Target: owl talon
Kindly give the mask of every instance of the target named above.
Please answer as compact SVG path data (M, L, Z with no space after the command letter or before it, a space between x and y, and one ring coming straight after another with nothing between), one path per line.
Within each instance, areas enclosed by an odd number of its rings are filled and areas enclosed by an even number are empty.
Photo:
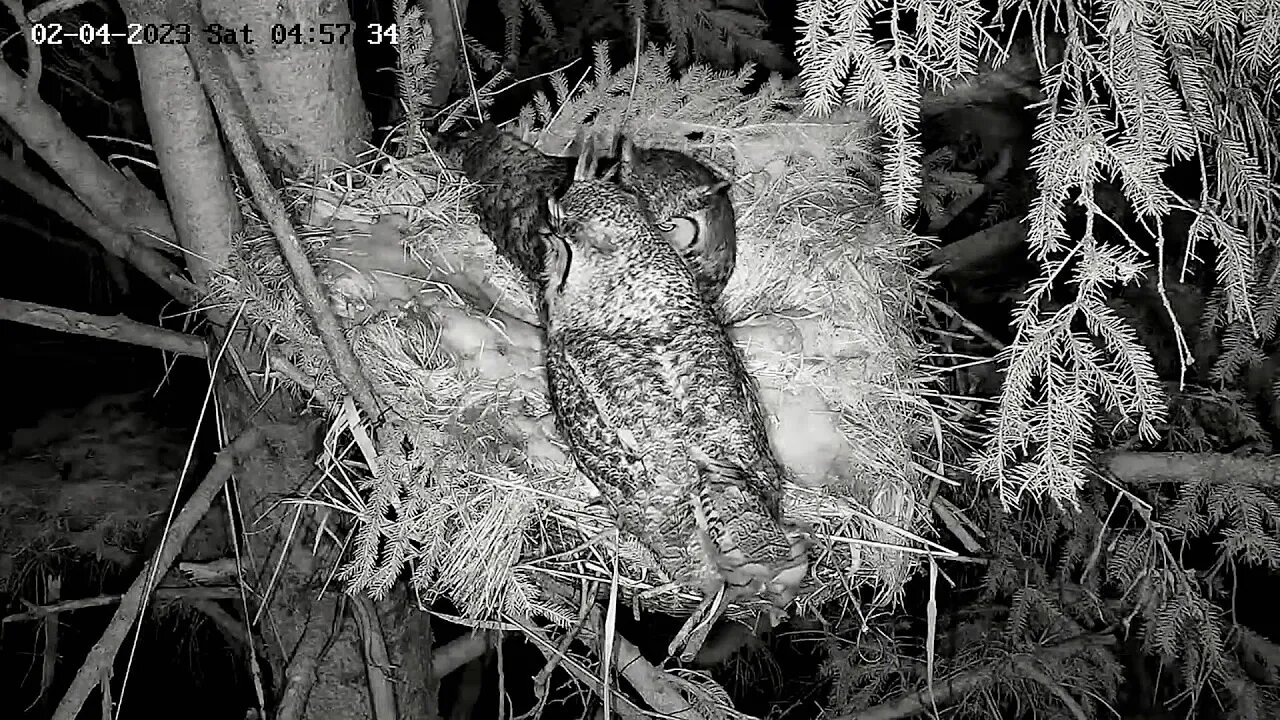
M722 584L716 593L705 597L681 628L668 647L668 655L678 655L682 662L692 662L706 641L715 624L724 612L726 597L725 586Z

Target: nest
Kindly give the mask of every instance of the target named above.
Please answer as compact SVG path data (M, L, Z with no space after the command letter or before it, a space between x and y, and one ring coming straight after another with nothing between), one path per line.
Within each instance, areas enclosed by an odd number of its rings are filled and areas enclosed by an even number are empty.
M342 573L351 590L381 595L408 569L425 600L447 597L464 623L539 617L565 627L574 625L580 606L557 589L607 594L613 587L623 603L672 614L688 613L701 598L673 586L644 548L620 539L553 428L537 330L514 318L534 316L534 301L514 267L497 255L467 206L471 185L429 152L406 160L373 153L366 164L290 190L312 223L300 233L373 387L390 409L372 438L343 392L297 298L269 231L246 204L251 229L238 241L239 264L217 284L222 300L243 308L248 319L269 328L280 352L295 366L290 385L306 396L323 398L334 419L325 461L329 482L314 501L346 511L355 518L351 557ZM776 453L793 474L784 505L787 516L811 527L819 550L798 611L820 604L886 604L896 599L916 560L936 548L914 534L921 491L914 449L930 422L916 372L914 241L882 216L875 190L874 125L857 113L819 121L802 118L791 89L774 82L750 97L737 92L742 78L700 70L702 78L734 91L715 94L681 81L641 82L631 98L599 81L593 108L569 104L528 138L554 150L583 125L621 122L639 144L684 150L733 177L739 234L738 266L722 300L723 316L761 389Z

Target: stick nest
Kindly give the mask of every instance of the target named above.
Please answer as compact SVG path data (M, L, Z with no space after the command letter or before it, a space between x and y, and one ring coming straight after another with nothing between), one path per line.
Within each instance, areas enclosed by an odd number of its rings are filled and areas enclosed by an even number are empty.
M700 598L675 589L642 547L618 538L553 427L537 329L510 318L537 315L523 280L479 229L465 199L475 189L430 152L405 160L372 153L367 164L288 189L300 214L312 221L300 233L370 381L389 409L374 433L360 424L300 306L269 231L259 219L238 243L239 263L218 283L220 297L269 331L278 350L297 368L289 385L307 396L338 399L326 407L334 419L323 464L328 477L308 501L354 515L350 560L341 572L350 589L382 596L407 568L426 601L443 595L471 622L540 616L562 626L573 626L580 604L549 587L603 595L615 583L622 603L675 614L688 612ZM622 122L639 144L684 150L733 178L739 237L738 266L723 298L723 316L759 383L778 457L795 475L786 492L785 513L812 528L819 550L798 611L823 603L868 605L892 602L928 544L914 534L921 491L914 449L931 424L915 368L914 303L920 293L909 260L916 243L882 216L876 192L875 128L864 115L802 120L795 89L773 81L752 95L739 92L745 77L698 68L672 79L660 55L646 54L640 82L629 104L630 68L588 84L553 115L537 108L521 116L525 137L552 151L563 148L580 126ZM476 294L496 300L496 308L476 306Z

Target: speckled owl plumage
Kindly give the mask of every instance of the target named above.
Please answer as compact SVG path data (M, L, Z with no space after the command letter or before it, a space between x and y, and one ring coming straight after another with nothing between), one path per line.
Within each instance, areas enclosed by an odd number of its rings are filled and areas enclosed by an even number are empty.
M470 202L478 217L480 227L494 243L499 254L511 261L540 291L543 272L543 247L539 233L548 224L546 199L560 195L572 180L575 160L545 155L527 143L488 122L473 130L439 137L434 145L448 161L455 164L480 189Z
M539 231L547 226L546 199L560 196L572 181L576 159L547 155L489 122L473 130L439 137L434 146L480 188L471 201L481 228L493 241L499 253L515 264L531 283L541 290L543 259ZM690 269L703 296L711 303L720 295L734 269L736 254L736 220L728 192L729 184L704 165L685 154L669 150L637 148L628 138L617 136L618 182L640 196L661 236L674 245Z
M548 242L545 292L546 356L552 403L560 427L582 472L594 483L617 516L618 526L648 546L674 580L729 601L762 596L781 608L792 600L807 572L807 539L781 516L783 470L772 454L755 388L734 345L674 248L660 236L638 197L615 184L580 172L558 203L553 203L553 232L543 238ZM691 643L685 657L697 650Z
M664 237L672 244L690 267L704 299L714 303L726 286L736 266L736 216L729 194L730 183L696 160L682 153L665 149L640 149L627 138L619 138L618 177L620 184L636 193L646 205Z

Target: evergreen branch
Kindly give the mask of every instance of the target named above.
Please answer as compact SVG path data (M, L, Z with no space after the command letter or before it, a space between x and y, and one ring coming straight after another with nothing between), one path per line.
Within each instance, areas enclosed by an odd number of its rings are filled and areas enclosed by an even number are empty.
M1051 646L1043 646L1028 652L1012 654L998 661L937 682L931 687L925 687L900 696L893 701L849 715L839 716L832 720L895 720L928 713L934 707L953 704L995 682L1000 676L1012 673L1017 675L1022 663L1053 665L1061 664L1072 656L1116 645L1116 639L1111 634L1092 634L1080 636Z

